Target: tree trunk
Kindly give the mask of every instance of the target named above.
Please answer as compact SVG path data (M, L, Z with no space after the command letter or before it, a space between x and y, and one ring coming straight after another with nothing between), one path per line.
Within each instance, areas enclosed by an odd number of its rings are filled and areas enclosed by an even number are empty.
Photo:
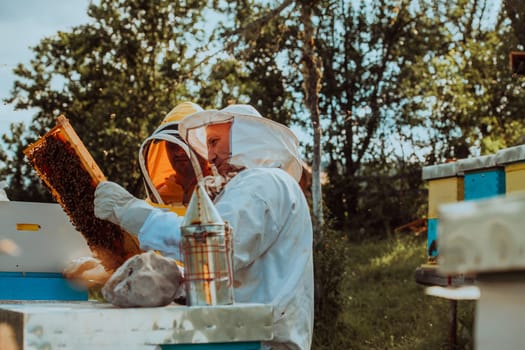
M303 50L302 69L304 81L305 101L305 105L309 112L312 123L313 133L312 177L312 194L313 226L314 240L318 241L322 239L322 227L324 220L323 213L321 180L321 139L322 131L320 123L320 114L318 105L322 71L321 70L322 62L318 57L316 53L314 31L314 26L312 20L312 10L311 5L304 3L301 6L301 21L304 26L304 32L302 50Z

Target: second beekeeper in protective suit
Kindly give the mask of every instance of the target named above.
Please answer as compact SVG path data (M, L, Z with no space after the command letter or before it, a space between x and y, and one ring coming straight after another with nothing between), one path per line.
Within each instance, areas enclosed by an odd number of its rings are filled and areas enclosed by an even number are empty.
M310 349L313 327L313 282L312 233L311 221L307 202L298 183L302 169L297 140L294 134L285 126L262 117L253 107L246 105L233 105L224 109L197 112L183 119L179 125L180 135L196 152L215 165L226 184L217 190L214 202L219 213L233 228L234 246L234 298L236 302L252 302L270 304L274 307L274 340L263 344L267 349ZM126 228L128 219L144 218L141 226L131 233L137 233L142 250L158 250L164 255L179 259L181 255L179 248L181 237L180 227L183 217L153 207L112 186L100 186L95 193L95 216L109 220Z
M210 175L209 165L203 157L197 156L198 164L192 165L187 144L179 137L178 124L184 117L204 110L193 102L182 102L176 106L165 116L157 129L142 143L139 153L139 163L149 202L155 206L165 208L183 215L197 181L199 177Z

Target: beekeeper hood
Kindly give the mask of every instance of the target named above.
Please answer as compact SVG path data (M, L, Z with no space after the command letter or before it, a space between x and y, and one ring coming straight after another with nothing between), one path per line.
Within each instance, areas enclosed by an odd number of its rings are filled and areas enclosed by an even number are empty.
M240 167L251 168L281 168L290 174L296 181L300 180L302 169L298 145L298 139L290 129L281 124L261 116L259 112L249 105L236 105L229 106L221 110L208 110L195 113L183 119L179 125L180 136L198 153L206 159L209 159L206 138L206 127L210 125L231 122L230 141L230 153L229 164Z
M160 206L168 205L175 211L180 214L184 214L184 190L177 184L173 180L176 173L169 160L168 148L170 143L179 146L187 155L190 159L190 152L189 148L182 140L179 135L178 128L179 121L188 115L197 112L204 111L201 107L191 102L183 102L175 107L165 116L157 129L142 144L139 153L139 163L145 186L148 198L152 204L157 204Z

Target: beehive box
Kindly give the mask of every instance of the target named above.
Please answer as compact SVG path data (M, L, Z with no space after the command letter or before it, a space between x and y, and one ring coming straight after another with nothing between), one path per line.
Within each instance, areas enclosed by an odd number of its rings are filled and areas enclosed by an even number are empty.
M463 200L463 177L457 175L456 164L455 162L441 164L424 167L422 177L428 184L428 195L427 252L429 259L434 259L438 254L437 239L439 219L438 210L439 206L443 204L456 202Z
M13 344L8 349L31 350L42 349L79 350L93 349L102 350L156 350L161 349L226 350L262 350L261 342L273 340L273 309L271 305L251 303L244 303L232 305L187 307L175 304L171 304L164 307L144 308L119 308L107 303L93 302L25 302L17 303L0 304L0 325L4 326L0 335L0 349L7 350L7 344ZM7 338L11 334L16 336Z
M504 167L506 181L505 183L506 193L511 193L525 190L525 145L521 145L501 150L496 153L496 164Z
M465 159L462 159L457 162L457 171L464 174L464 201L489 198L500 195L505 193L505 172L503 167L496 164L496 155L488 155Z
M505 196L501 196L480 200L450 204L440 207L441 220L439 234L440 256L439 260L440 270L444 273L493 273L514 270L525 270L525 236L522 231L525 224L525 193L516 193Z
M60 116L55 127L24 150L24 153L39 176L68 216L76 230L82 234L94 256L100 259L106 269L111 271L117 268L130 257L140 252L137 238L124 231L118 226L107 221L98 219L94 215L94 192L98 183L106 179L104 175L70 124L66 117Z
M90 252L83 237L74 229L68 217L57 203L40 203L9 201L0 201L0 238L10 240L17 248L12 254L0 254L0 300L88 300L88 292L72 284L61 274L69 262L82 257L89 256Z
M474 342L476 350L509 349L522 349L525 342L525 334L522 330L525 319L525 305L522 300L525 290L525 236L522 231L525 224L525 193L521 192L480 200L445 205L440 208L441 222L439 235L440 239L439 271L443 274L472 273L476 275L476 283L480 293L476 306L474 333Z

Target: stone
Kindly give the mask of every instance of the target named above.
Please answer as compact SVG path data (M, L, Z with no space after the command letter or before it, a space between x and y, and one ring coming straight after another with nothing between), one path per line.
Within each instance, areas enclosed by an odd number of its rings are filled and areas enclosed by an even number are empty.
M130 257L123 265L119 267L105 284L102 290L103 297L109 302L116 306L123 307L151 307L164 306L171 303L180 296L181 290L183 290L183 280L181 271L174 259L164 257L152 251Z

